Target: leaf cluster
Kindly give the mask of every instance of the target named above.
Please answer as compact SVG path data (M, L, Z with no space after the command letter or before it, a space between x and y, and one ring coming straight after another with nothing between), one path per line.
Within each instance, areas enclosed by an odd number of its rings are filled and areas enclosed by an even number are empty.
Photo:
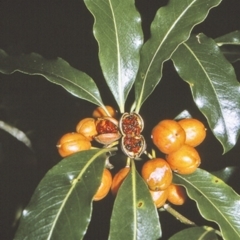
M118 106L121 114L126 111L125 106L129 93L133 88L135 99L129 111L139 113L143 104L151 95L161 80L164 62L169 60L173 62L176 71L182 80L188 83L196 106L206 118L210 128L223 147L225 154L236 145L240 131L240 86L231 62L239 61L239 55L228 58L227 46L232 45L236 46L240 45L240 33L236 31L215 39L202 34L192 34L192 28L205 20L210 10L220 4L222 0L169 0L167 5L158 9L151 24L150 31L151 36L144 42L141 18L133 0L84 0L85 5L94 17L93 33L99 47L98 57L106 83ZM106 153L117 149L103 148L80 152L64 159L47 173L38 186L29 204L23 212L19 228L14 239L83 239L90 221L92 212L92 199L99 185L106 158ZM202 217L209 221L217 223L219 231L206 226L189 228L172 236L170 240L186 238L193 235L195 239L217 239L217 235L230 240L240 238L240 216L239 211L240 197L232 188L214 174L198 168L195 173L184 176L174 174L174 182L185 187L190 198L196 202L198 210ZM146 184L139 174L135 166L134 160L131 160L131 170L120 188L114 203L112 215L110 222L109 239L159 239L163 235L159 219L159 214L153 203ZM72 67L63 59L48 60L35 53L18 56L10 56L4 50L0 50L0 72L4 74L11 74L17 71L28 75L39 75L51 82L61 86L76 97L86 100L96 105L104 107L100 91L92 78L85 73ZM220 174L222 179L230 173L224 170Z

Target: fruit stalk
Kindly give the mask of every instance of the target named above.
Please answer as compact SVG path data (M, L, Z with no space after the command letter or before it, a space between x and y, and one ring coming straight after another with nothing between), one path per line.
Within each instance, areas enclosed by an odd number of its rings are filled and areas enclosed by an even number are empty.
M164 204L163 207L164 211L165 210L172 215L181 222L185 224L193 226L197 226L196 224L184 216L174 209L168 204Z

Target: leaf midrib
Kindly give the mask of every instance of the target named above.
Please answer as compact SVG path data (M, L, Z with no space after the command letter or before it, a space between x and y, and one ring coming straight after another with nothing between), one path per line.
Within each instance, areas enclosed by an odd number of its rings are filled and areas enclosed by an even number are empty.
M109 5L111 10L113 22L114 27L115 31L116 43L117 53L117 57L118 73L118 91L120 100L120 104L119 104L121 108L122 108L124 104L122 92L123 86L122 88L121 74L121 70L120 72L121 67L120 54L120 50L119 37L117 24L115 16L115 13L112 4L111 0L109 0ZM124 112L124 109L122 109L120 110Z
M17 72L23 73L29 75L36 75L41 76L45 78L49 81L52 82L50 78L45 75L48 75L54 77L59 78L65 81L74 85L75 87L80 89L85 92L98 102L101 107L103 105L101 101L100 101L92 94L85 89L73 82L67 78L65 78L56 74L53 74L49 72L42 71L42 73L30 73L26 71L29 70L31 71L36 69L35 68L31 68L25 67L25 70L16 69L12 71L10 71L11 74ZM57 84L61 86L66 89L62 84L55 82Z
M171 31L180 20L181 18L187 11L196 1L197 0L194 0L178 17L171 26L160 43L155 52L150 62L149 66L148 66L145 75L144 73L143 87L142 87L138 103L139 103L137 108L137 112L138 112L140 107L140 103L142 102L143 94L143 90L146 83L146 80L148 75L150 71L150 69L157 55L157 54L160 50L160 49L167 38L170 35ZM167 60L168 59L164 59L161 64L161 68L162 68L163 62ZM178 44L177 48L180 44Z
M76 185L79 181L83 175L86 171L87 169L92 163L94 160L105 152L111 151L108 149L104 149L100 151L92 156L92 157L83 168L78 175L78 176L71 181L71 186L66 196L63 200L61 205L56 215L55 219L52 224L52 226L49 232L49 234L47 240L50 240L53 233L58 220L61 213L70 195L74 189Z
M222 119L223 119L225 131L226 131L228 136L229 136L229 132L227 128L226 127L227 124L226 123L224 116L223 110L220 104L219 103L220 101L217 94L213 84L212 83L211 79L209 75L206 71L202 63L201 62L201 61L194 52L189 45L188 46L186 42L184 43L183 44L193 57L198 63L206 77L208 79L214 93L217 100L217 104L221 112L221 116L223 116Z
M205 192L203 192L193 184L191 183L195 181L193 180L194 181L189 181L181 176L180 175L176 175L184 181L188 183L191 186L197 191L201 193L205 198L214 208L223 218L238 236L240 236L233 226L230 223L226 217L224 217L224 215L216 208L214 204L204 193ZM209 219L209 220L213 221L217 223L215 220ZM218 224L220 228L222 227L220 226L222 225ZM196 201L197 205L199 205L198 202L197 203ZM189 194L191 195L190 192Z
M132 198L133 202L133 221L134 227L133 236L133 240L136 240L137 238L137 215L136 211L137 207L136 203L137 201L136 184L136 172L134 160L132 160L132 185L133 189L132 193L133 199Z

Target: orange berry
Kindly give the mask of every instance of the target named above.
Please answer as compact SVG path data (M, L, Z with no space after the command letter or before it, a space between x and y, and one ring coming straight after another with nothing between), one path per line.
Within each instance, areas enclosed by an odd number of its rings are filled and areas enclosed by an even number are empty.
M98 201L104 198L108 193L111 187L112 181L112 177L111 172L107 169L105 168L103 172L101 183L98 189L93 198L94 201Z
M168 187L167 191L168 189L168 195L167 200L171 203L175 205L183 205L185 202L187 197L186 193L185 188L179 185L172 184Z
M115 195L117 194L119 188L126 177L130 170L130 167L126 167L124 168L123 168L119 171L117 172L113 178L111 189L112 194Z
M111 117L115 117L116 116L116 112L114 108L110 106L105 106L108 112L107 114L104 109L102 107L98 107L93 111L92 116L95 118L99 118L107 116L109 116L109 113Z
M164 120L162 121L161 121L153 128L152 133L152 137L153 143L157 146L160 151L166 154L168 154L175 151L181 147L184 144L186 136L185 132L181 126L179 125L177 121L173 120Z
M195 148L185 144L181 148L174 152L173 152L166 156L166 159L170 166L172 170L180 174L189 174L194 172L200 164L201 162L201 160L197 150Z
M155 158L155 159L148 160L148 161L144 163L141 173L143 178L146 182L150 189L154 191L164 190L165 189L171 184L172 180L172 171L168 163L163 159L159 158Z
M186 137L185 144L195 147L202 143L206 136L206 129L202 122L199 121L199 120L191 118L185 118L187 119L183 119L178 122L180 125L184 130L186 134Z
M73 133L68 133L63 135L60 139L57 144L58 151L61 156L64 157L68 156L72 154L83 150L87 150L91 148L91 142L83 135L79 133L71 132Z
M96 128L96 122L94 118L85 118L80 121L79 122L76 127L76 132L80 133L86 137L91 141L94 139L92 138L98 134Z
M152 199L156 206L158 208L162 207L165 203L167 199L168 195L168 190L166 189L164 190L158 191L154 191L150 190L150 193L152 197Z

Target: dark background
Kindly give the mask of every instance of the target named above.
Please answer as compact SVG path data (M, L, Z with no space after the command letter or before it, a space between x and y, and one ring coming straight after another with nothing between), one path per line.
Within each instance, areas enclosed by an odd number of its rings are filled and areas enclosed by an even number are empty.
M62 88L47 81L43 78L16 73L9 76L0 74L0 119L24 131L31 140L33 145L33 151L4 131L0 129L0 240L9 240L13 237L19 215L31 196L36 186L48 169L55 165L61 159L56 150L55 146L57 141L64 133L74 131L76 123L82 118L90 116L95 106L85 101L72 96ZM100 89L103 100L107 105L117 106L104 81L97 57L98 51L97 44L92 33L93 17L86 9L83 1L71 0L45 0L40 1L28 0L6 0L0 2L0 47L12 54L36 52L48 58L60 57L69 62L72 66L89 74L96 82ZM147 137L153 126L162 119L173 118L184 109L188 109L193 116L200 119L207 125L206 121L193 102L188 85L179 78L170 61L164 64L163 78L151 97L144 103L141 113L145 121L145 133ZM201 24L194 28L193 33L203 32L208 36L214 38L235 30L240 29L240 0L224 0L219 7L212 9L207 19ZM239 165L239 142L230 153L222 155L223 150L219 142L214 138L209 129L207 139L198 149L202 158L202 167L210 171L214 171L230 165ZM102 201L94 204L93 220L85 239L107 239L107 234L112 203L112 198L109 196ZM149 27L157 9L168 2L164 0L136 0L136 4L143 18L143 27L146 40L149 36ZM165 213L161 213L164 240L184 226ZM205 224L204 220L196 218L197 212L191 209L196 207L190 201L187 207L178 208L201 224ZM229 183L240 193L237 177L233 176ZM239 63L234 64L238 78L240 78ZM133 102L133 92L128 99L128 106Z

